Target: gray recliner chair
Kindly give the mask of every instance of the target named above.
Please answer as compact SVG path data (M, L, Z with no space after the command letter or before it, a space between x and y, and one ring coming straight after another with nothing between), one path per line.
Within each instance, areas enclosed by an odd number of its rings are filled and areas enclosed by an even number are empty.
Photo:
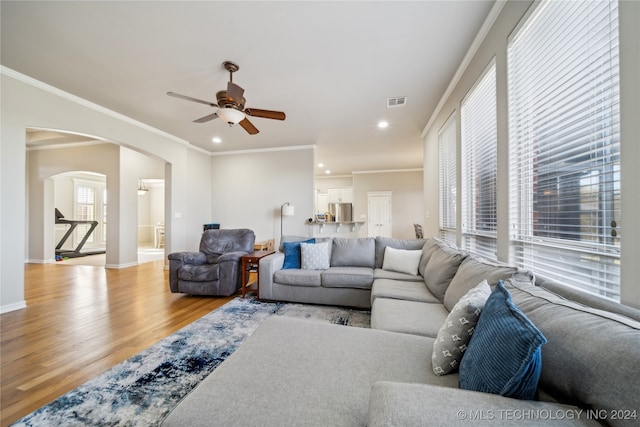
M253 231L248 229L212 229L204 231L200 244L199 252L179 252L169 254L169 281L171 293L184 293L193 295L226 296L232 295L240 289L241 283L241 257L254 251L255 235Z

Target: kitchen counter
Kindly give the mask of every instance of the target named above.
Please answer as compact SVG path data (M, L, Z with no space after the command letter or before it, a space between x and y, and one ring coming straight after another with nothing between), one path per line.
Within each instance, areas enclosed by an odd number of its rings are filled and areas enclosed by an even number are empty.
M348 221L326 222L311 221L313 222L306 222L306 225L312 228L311 233L312 236L321 235L325 236L328 235L338 235L336 236L346 237L350 234L357 233L365 222L366 221Z

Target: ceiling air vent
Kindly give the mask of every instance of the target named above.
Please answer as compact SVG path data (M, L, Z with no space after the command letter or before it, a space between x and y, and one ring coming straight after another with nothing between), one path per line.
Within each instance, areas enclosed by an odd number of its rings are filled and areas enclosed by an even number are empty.
M396 97L388 98L387 101L387 108L392 108L405 106L407 101L407 97L405 96L401 96L403 97Z

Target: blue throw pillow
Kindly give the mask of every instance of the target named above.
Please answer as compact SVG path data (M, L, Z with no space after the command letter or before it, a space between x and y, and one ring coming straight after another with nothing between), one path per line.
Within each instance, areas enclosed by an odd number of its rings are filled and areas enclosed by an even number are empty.
M531 321L527 318L513 302L509 292L500 280L496 287L489 297L481 314L470 342L459 367L460 381L460 388L465 389L496 394L513 398L534 400L542 368L541 347L547 340Z
M301 269L301 256L300 243L315 243L315 237L307 240L299 242L283 242L283 245L285 256L283 267L283 269Z

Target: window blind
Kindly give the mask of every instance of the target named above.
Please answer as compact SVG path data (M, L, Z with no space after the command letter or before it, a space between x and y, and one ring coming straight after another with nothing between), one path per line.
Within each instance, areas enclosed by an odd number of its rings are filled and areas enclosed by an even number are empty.
M445 241L456 244L456 147L456 124L455 115L452 115L447 121L438 134L439 142L439 197L440 201L439 212L440 237Z
M76 197L75 218L78 220L87 221L91 221L95 220L95 189L92 187L77 185L75 188ZM79 244L90 228L90 224L79 224L74 233L74 241L76 245ZM87 240L88 243L93 243L95 239L93 233L91 234Z
M514 261L519 266L532 269L540 276L556 279L569 285L619 302L620 258L620 184L618 30L617 1L572 2L548 1L540 4L510 40L508 50L510 170L511 199L510 203L511 239Z
M496 68L494 59L482 76L461 102L461 145L462 199L461 204L463 247L467 250L491 259L496 260L496 232L497 228L496 203L497 123L496 84Z

